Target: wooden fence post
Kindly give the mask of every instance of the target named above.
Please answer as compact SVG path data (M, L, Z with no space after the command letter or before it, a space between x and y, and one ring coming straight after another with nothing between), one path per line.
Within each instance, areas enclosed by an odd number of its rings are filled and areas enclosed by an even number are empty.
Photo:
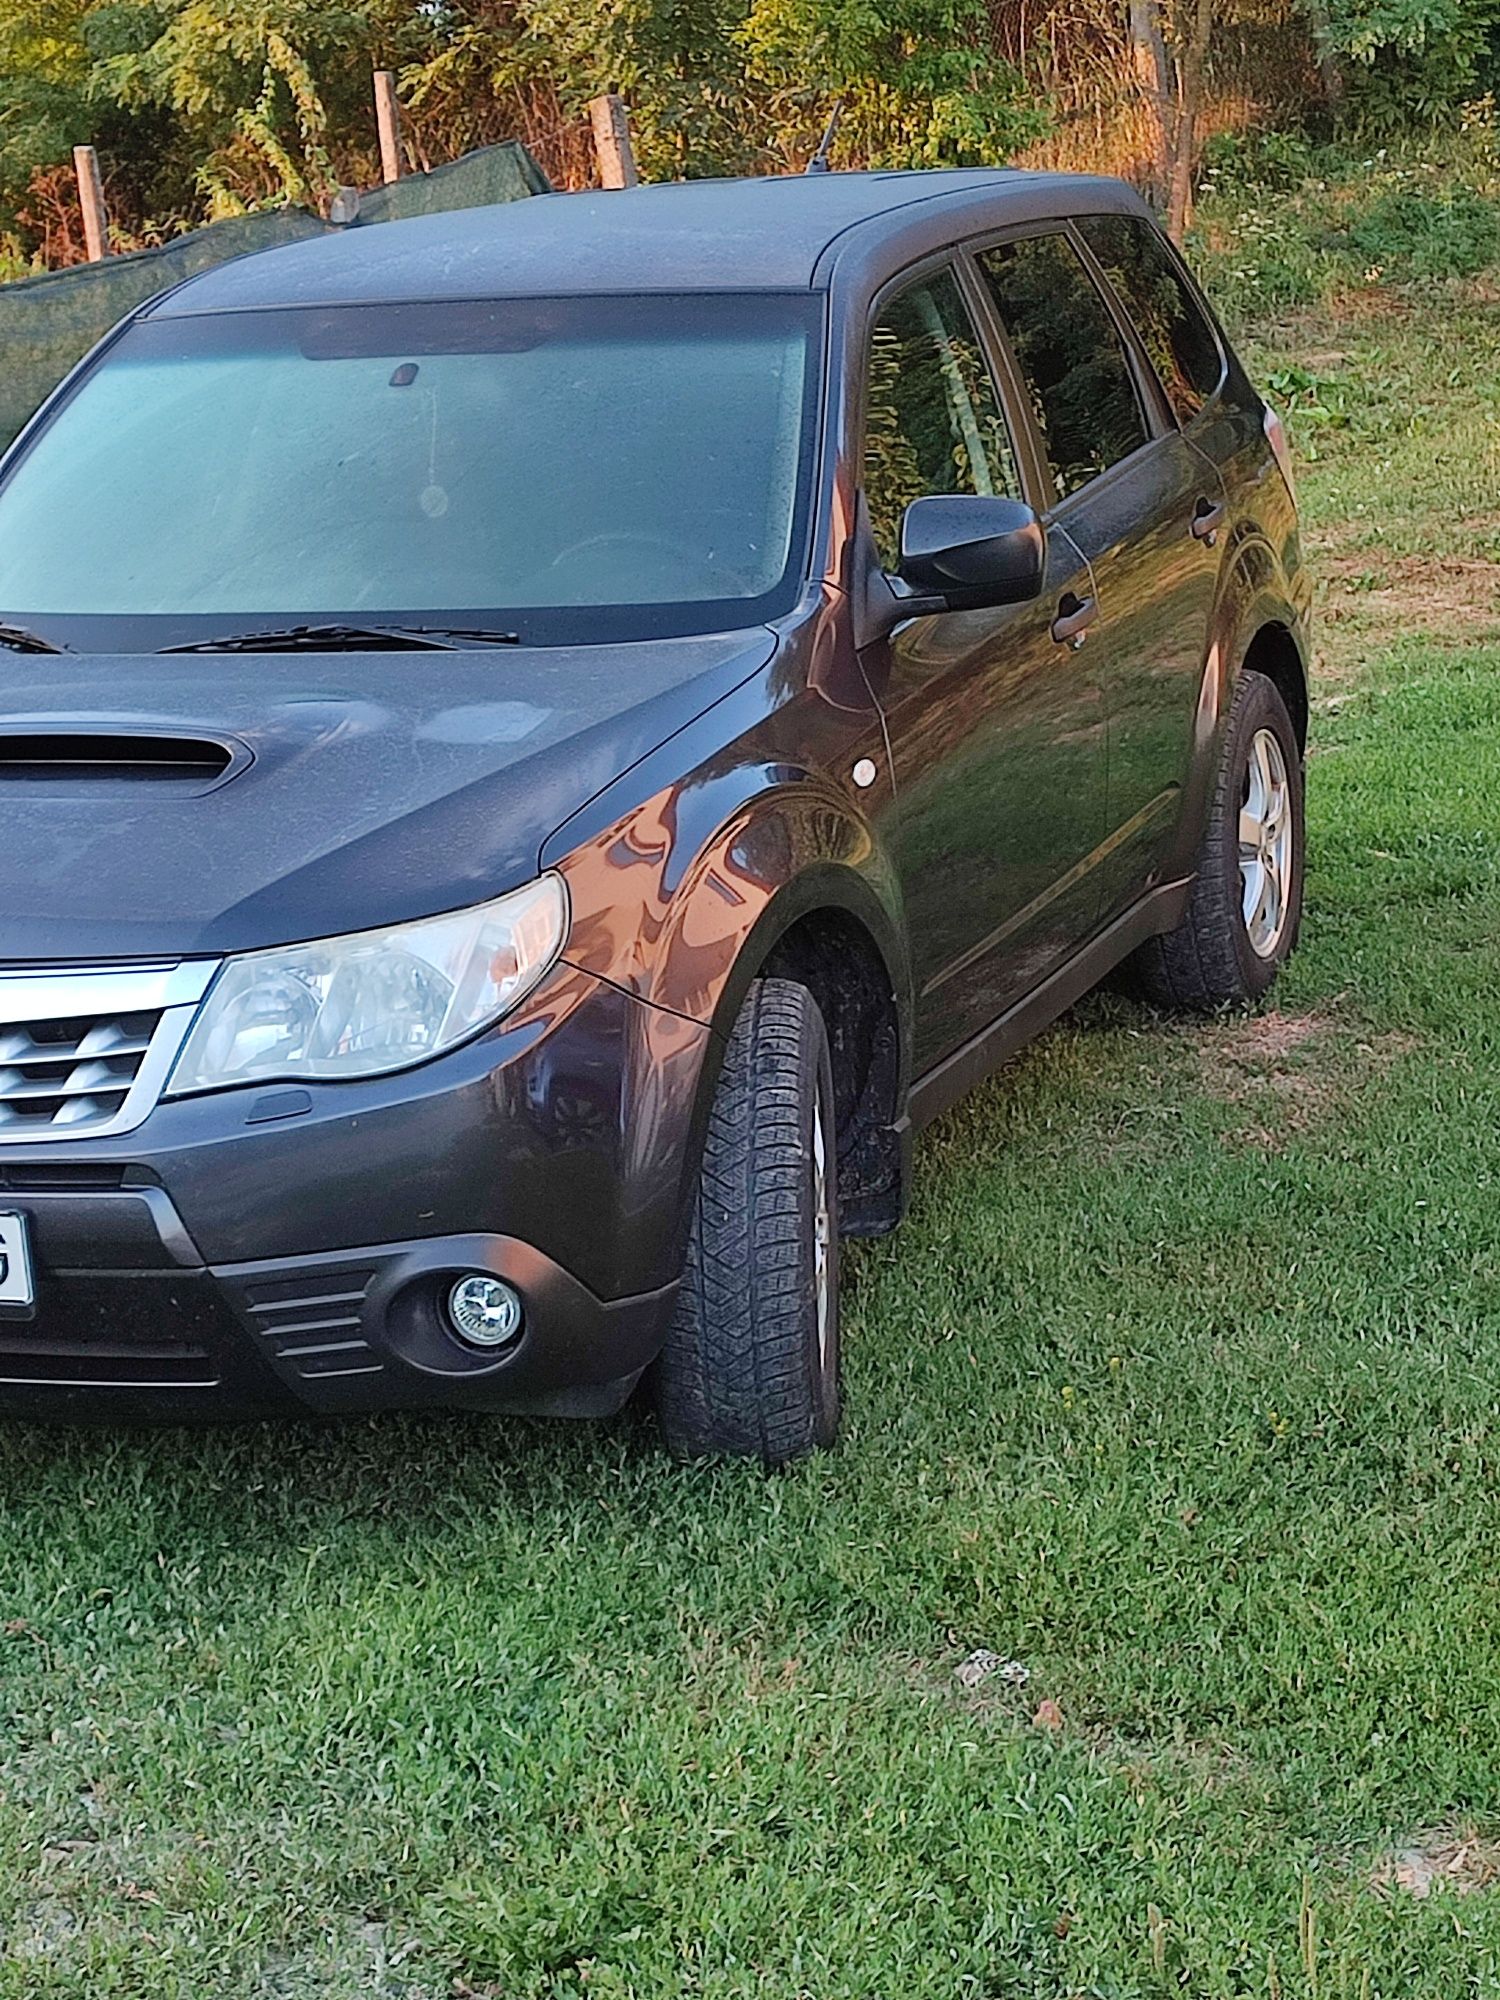
M627 108L622 97L613 92L593 99L589 105L594 141L602 188L621 189L638 185L639 179L634 159Z
M387 70L376 70L374 74L374 87L383 181L388 185L399 179L403 171L399 104L396 93L394 74Z
M92 145L74 147L73 156L83 222L86 252L89 261L101 261L111 254L108 217L97 153Z

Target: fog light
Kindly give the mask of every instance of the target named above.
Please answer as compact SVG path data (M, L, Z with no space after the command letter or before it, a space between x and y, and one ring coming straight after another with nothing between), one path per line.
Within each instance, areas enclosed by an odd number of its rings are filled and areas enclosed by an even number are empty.
M455 1329L466 1342L477 1347L497 1348L512 1342L520 1333L523 1316L522 1302L516 1290L502 1279L476 1273L454 1283L448 1298L448 1313Z

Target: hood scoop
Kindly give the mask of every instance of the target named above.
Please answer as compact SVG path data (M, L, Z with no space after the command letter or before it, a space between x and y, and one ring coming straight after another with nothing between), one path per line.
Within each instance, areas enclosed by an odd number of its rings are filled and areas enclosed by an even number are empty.
M0 790L23 786L75 798L95 794L117 796L125 789L196 797L226 782L251 762L251 753L244 744L174 731L119 731L97 726L61 729L54 726L21 727L0 725Z

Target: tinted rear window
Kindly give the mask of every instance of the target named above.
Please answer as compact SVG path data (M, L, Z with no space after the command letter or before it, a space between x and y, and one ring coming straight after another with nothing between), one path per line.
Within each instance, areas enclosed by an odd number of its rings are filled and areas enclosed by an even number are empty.
M1004 243L979 254L977 264L988 286L1028 390L1055 479L1058 499L1065 499L1143 445L1149 436L1120 333L1106 302L1072 242L1059 233Z
M1113 215L1081 217L1076 225L1128 311L1179 421L1189 422L1218 387L1224 369L1215 332L1183 280L1170 251L1153 226L1137 217Z

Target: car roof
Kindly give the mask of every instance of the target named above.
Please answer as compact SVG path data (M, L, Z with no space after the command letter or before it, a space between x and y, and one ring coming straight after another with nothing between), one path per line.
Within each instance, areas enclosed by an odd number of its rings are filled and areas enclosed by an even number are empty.
M666 291L822 288L847 250L867 263L906 240L951 227L954 234L1057 215L1125 209L1145 214L1138 197L1121 182L1100 177L979 169L843 173L658 184L620 191L543 196L348 230L230 261L181 285L150 310L154 318L262 307Z

